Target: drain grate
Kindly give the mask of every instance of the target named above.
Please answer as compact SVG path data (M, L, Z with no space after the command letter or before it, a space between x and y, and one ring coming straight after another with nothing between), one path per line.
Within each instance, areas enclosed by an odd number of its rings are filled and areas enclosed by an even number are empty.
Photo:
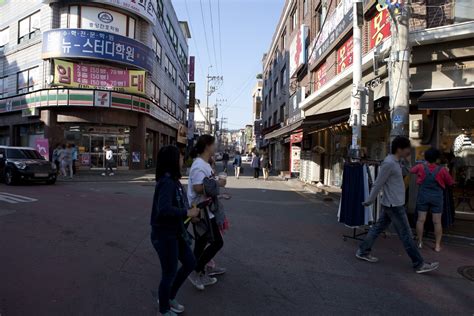
M460 274L467 279L471 281L474 281L474 266L463 266L458 268L458 273Z

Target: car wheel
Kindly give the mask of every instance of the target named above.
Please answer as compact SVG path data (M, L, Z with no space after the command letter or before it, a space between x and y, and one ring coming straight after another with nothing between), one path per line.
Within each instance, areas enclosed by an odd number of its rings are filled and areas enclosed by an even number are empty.
M56 179L58 178L55 177L46 181L46 184L51 185L55 184L56 183Z
M5 180L5 184L10 185L14 185L15 183L14 175L12 170L11 169L7 169L5 172L4 178Z

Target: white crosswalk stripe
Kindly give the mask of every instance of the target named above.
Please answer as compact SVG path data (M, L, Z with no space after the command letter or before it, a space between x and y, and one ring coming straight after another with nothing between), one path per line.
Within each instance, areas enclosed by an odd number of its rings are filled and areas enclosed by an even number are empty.
M1 201L6 202L11 204L24 203L28 203L38 201L37 199L32 198L24 196L18 195L13 194L4 192L0 192L0 203Z

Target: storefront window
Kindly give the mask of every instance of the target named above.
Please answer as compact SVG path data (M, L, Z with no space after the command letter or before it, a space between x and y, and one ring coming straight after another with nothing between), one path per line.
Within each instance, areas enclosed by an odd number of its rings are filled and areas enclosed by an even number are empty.
M20 135L20 146L25 147L35 147L36 145L36 139L40 138L44 138L44 126L43 124L37 123L38 124L34 124L22 126L19 127Z
M474 142L473 138L474 134L474 110L454 110L450 111L439 111L440 129L439 147L443 155L442 162L447 165L457 185L453 190L456 215L474 215Z

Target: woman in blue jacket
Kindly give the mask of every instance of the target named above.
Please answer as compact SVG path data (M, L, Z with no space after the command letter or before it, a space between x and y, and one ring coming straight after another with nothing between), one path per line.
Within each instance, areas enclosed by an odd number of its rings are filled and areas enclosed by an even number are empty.
M159 151L157 159L156 184L150 223L152 228L151 239L153 245L158 254L161 263L162 277L159 288L159 310L162 315L173 316L184 311L184 307L176 301L177 292L183 283L196 266L196 261L189 244L190 239L184 223L187 217L196 218L199 214L199 208L190 208L186 195L180 182L182 164L183 160L177 147L173 146L165 146ZM178 259L183 264L178 271Z

